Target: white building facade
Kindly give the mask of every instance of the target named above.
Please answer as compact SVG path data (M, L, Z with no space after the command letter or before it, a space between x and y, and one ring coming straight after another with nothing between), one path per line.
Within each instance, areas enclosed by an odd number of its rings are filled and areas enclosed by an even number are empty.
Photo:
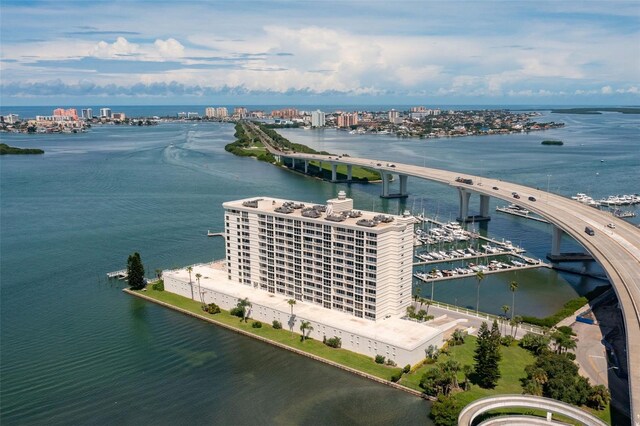
M369 320L376 320L404 314L411 301L413 225L413 217L394 216L353 210L353 201L341 193L338 198L327 201L327 205L311 205L267 197L241 200L224 203L227 262L227 271L229 280L274 294L306 302Z
M326 122L325 115L325 113L319 110L318 110L311 112L311 125L314 127L324 127Z

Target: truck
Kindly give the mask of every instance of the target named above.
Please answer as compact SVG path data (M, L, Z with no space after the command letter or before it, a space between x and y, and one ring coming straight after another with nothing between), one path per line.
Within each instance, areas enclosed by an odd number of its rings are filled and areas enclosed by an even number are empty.
M473 180L471 179L459 177L455 178L456 182L462 183L470 185L473 185Z

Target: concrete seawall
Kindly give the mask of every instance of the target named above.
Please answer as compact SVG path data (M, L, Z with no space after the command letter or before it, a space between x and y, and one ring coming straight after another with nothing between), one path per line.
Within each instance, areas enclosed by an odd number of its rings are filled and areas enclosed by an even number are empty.
M376 382L405 392L420 398L430 400L436 399L417 391L398 384L346 366L300 350L278 342L273 341L218 321L212 318L197 314L170 304L131 290L125 287L122 292L135 296L193 317L222 327L232 331L269 344L312 359L332 366L359 376Z

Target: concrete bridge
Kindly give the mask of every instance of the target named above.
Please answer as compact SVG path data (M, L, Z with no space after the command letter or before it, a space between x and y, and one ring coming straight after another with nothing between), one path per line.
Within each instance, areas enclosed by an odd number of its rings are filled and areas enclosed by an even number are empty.
M524 395L515 394L511 395L500 395L491 397L487 397L476 400L464 407L460 413L458 419L458 426L471 426L474 420L479 416L491 410L509 408L524 408L541 410L547 412L546 422L540 418L534 418L527 416L507 416L511 423L503 423L506 418L499 416L482 422L481 425L520 424L565 424L551 421L552 413L563 415L586 426L605 426L606 423L587 412L575 406L558 401L553 399L529 395ZM534 419L538 419L537 423Z
M379 171L383 175L382 196L391 196L386 177L390 174L398 175L400 179L400 196L407 196L407 177L430 180L449 186L460 195L459 221L469 221L468 202L471 195L480 196L480 218L488 218L489 197L495 197L521 206L545 219L553 226L552 247L551 255L560 256L560 244L563 233L568 234L582 245L603 268L616 293L621 306L626 330L628 367L632 423L640 426L640 229L607 213L565 197L511 182L407 164L353 157L321 155L279 151L272 146L270 138L255 125L247 123L259 136L267 149L279 159L287 158L305 162L314 161L330 163L335 176L336 165L359 166ZM594 231L592 236L585 232L587 227ZM608 223L615 223L615 229L607 228ZM466 183L460 182L458 178L466 179ZM518 194L518 199L512 194Z

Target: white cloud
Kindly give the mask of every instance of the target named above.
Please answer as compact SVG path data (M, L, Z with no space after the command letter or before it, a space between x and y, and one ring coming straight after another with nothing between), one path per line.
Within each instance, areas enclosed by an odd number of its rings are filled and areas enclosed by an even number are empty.
M184 56L184 52L185 48L181 43L173 38L169 38L165 40L158 39L153 43L161 57L166 58L179 58Z
M601 88L601 93L604 94L612 94L613 92L613 90L611 86L608 85Z
M116 58L136 54L139 49L139 45L128 42L126 38L122 37L117 37L116 41L110 44L104 41L101 41L94 46L89 55L100 58Z

